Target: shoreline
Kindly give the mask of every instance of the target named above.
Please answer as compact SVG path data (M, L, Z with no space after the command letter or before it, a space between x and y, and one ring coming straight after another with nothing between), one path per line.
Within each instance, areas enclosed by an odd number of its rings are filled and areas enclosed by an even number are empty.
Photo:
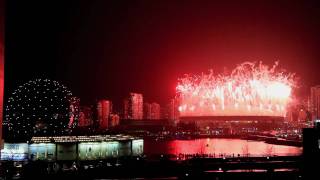
M188 140L203 139L208 138L227 139L238 139L247 140L260 141L264 142L268 144L279 145L291 146L298 147L302 147L302 141L296 140L291 140L283 139L275 137L263 136L242 136L236 135L220 136L200 135L198 136L189 136L169 137L156 137L158 138L150 137L143 137L143 139L150 140L162 141L179 140Z

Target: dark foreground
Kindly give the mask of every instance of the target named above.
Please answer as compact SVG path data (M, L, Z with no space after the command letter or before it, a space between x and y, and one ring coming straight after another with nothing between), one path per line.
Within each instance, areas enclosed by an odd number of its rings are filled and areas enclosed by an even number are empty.
M301 172L301 157L252 157L230 158L218 158L196 157L185 160L173 160L165 156L161 156L157 158L145 158L141 157L116 159L111 159L102 161L60 162L48 162L40 161L23 163L21 167L17 163L15 168L13 162L2 162L1 167L1 173L3 178L10 179L70 179L123 179L208 179L221 180L245 178L246 180L251 179L267 180L274 179L284 180L285 179L303 179Z

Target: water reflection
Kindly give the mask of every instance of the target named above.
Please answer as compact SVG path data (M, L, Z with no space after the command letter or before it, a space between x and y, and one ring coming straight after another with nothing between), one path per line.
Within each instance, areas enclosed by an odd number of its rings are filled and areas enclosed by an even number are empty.
M302 148L298 147L289 146L281 145L276 145L268 144L264 142L260 141L250 141L239 139L227 139L205 138L207 139L183 140L157 141L145 141L145 145L144 152L147 154L173 154L177 155L182 154L214 154L219 155L221 154L229 156L231 155L238 156L236 155L262 156L276 155L280 156L291 155L298 155L302 153Z

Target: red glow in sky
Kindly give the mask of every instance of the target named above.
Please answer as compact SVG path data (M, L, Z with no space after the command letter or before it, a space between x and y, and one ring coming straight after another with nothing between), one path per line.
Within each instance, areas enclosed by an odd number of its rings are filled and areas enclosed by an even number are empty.
M178 97L180 100L179 110L182 116L223 116L227 115L234 116L250 115L255 116L284 116L286 112L286 107L292 100L292 89L295 85L294 78L294 74L281 72L277 68L278 64L277 62L271 67L270 67L261 63L244 62L236 67L231 73L229 73L214 75L212 69L208 74L196 75L195 76L187 75L183 78L179 79L179 82L176 88Z

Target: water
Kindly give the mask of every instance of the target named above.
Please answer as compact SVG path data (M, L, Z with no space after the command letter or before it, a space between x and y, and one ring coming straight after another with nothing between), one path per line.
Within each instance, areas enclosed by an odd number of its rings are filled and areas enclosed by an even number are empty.
M213 154L217 155L217 156L221 154L229 156L245 155L256 156L269 156L274 155L281 156L298 155L302 153L302 147L295 147L291 146L279 145L268 144L262 141L251 141L239 139L208 138L202 138L204 139L182 140L169 140L165 141L145 140L144 143L144 153L148 155L157 154L171 154L175 155L184 154Z

